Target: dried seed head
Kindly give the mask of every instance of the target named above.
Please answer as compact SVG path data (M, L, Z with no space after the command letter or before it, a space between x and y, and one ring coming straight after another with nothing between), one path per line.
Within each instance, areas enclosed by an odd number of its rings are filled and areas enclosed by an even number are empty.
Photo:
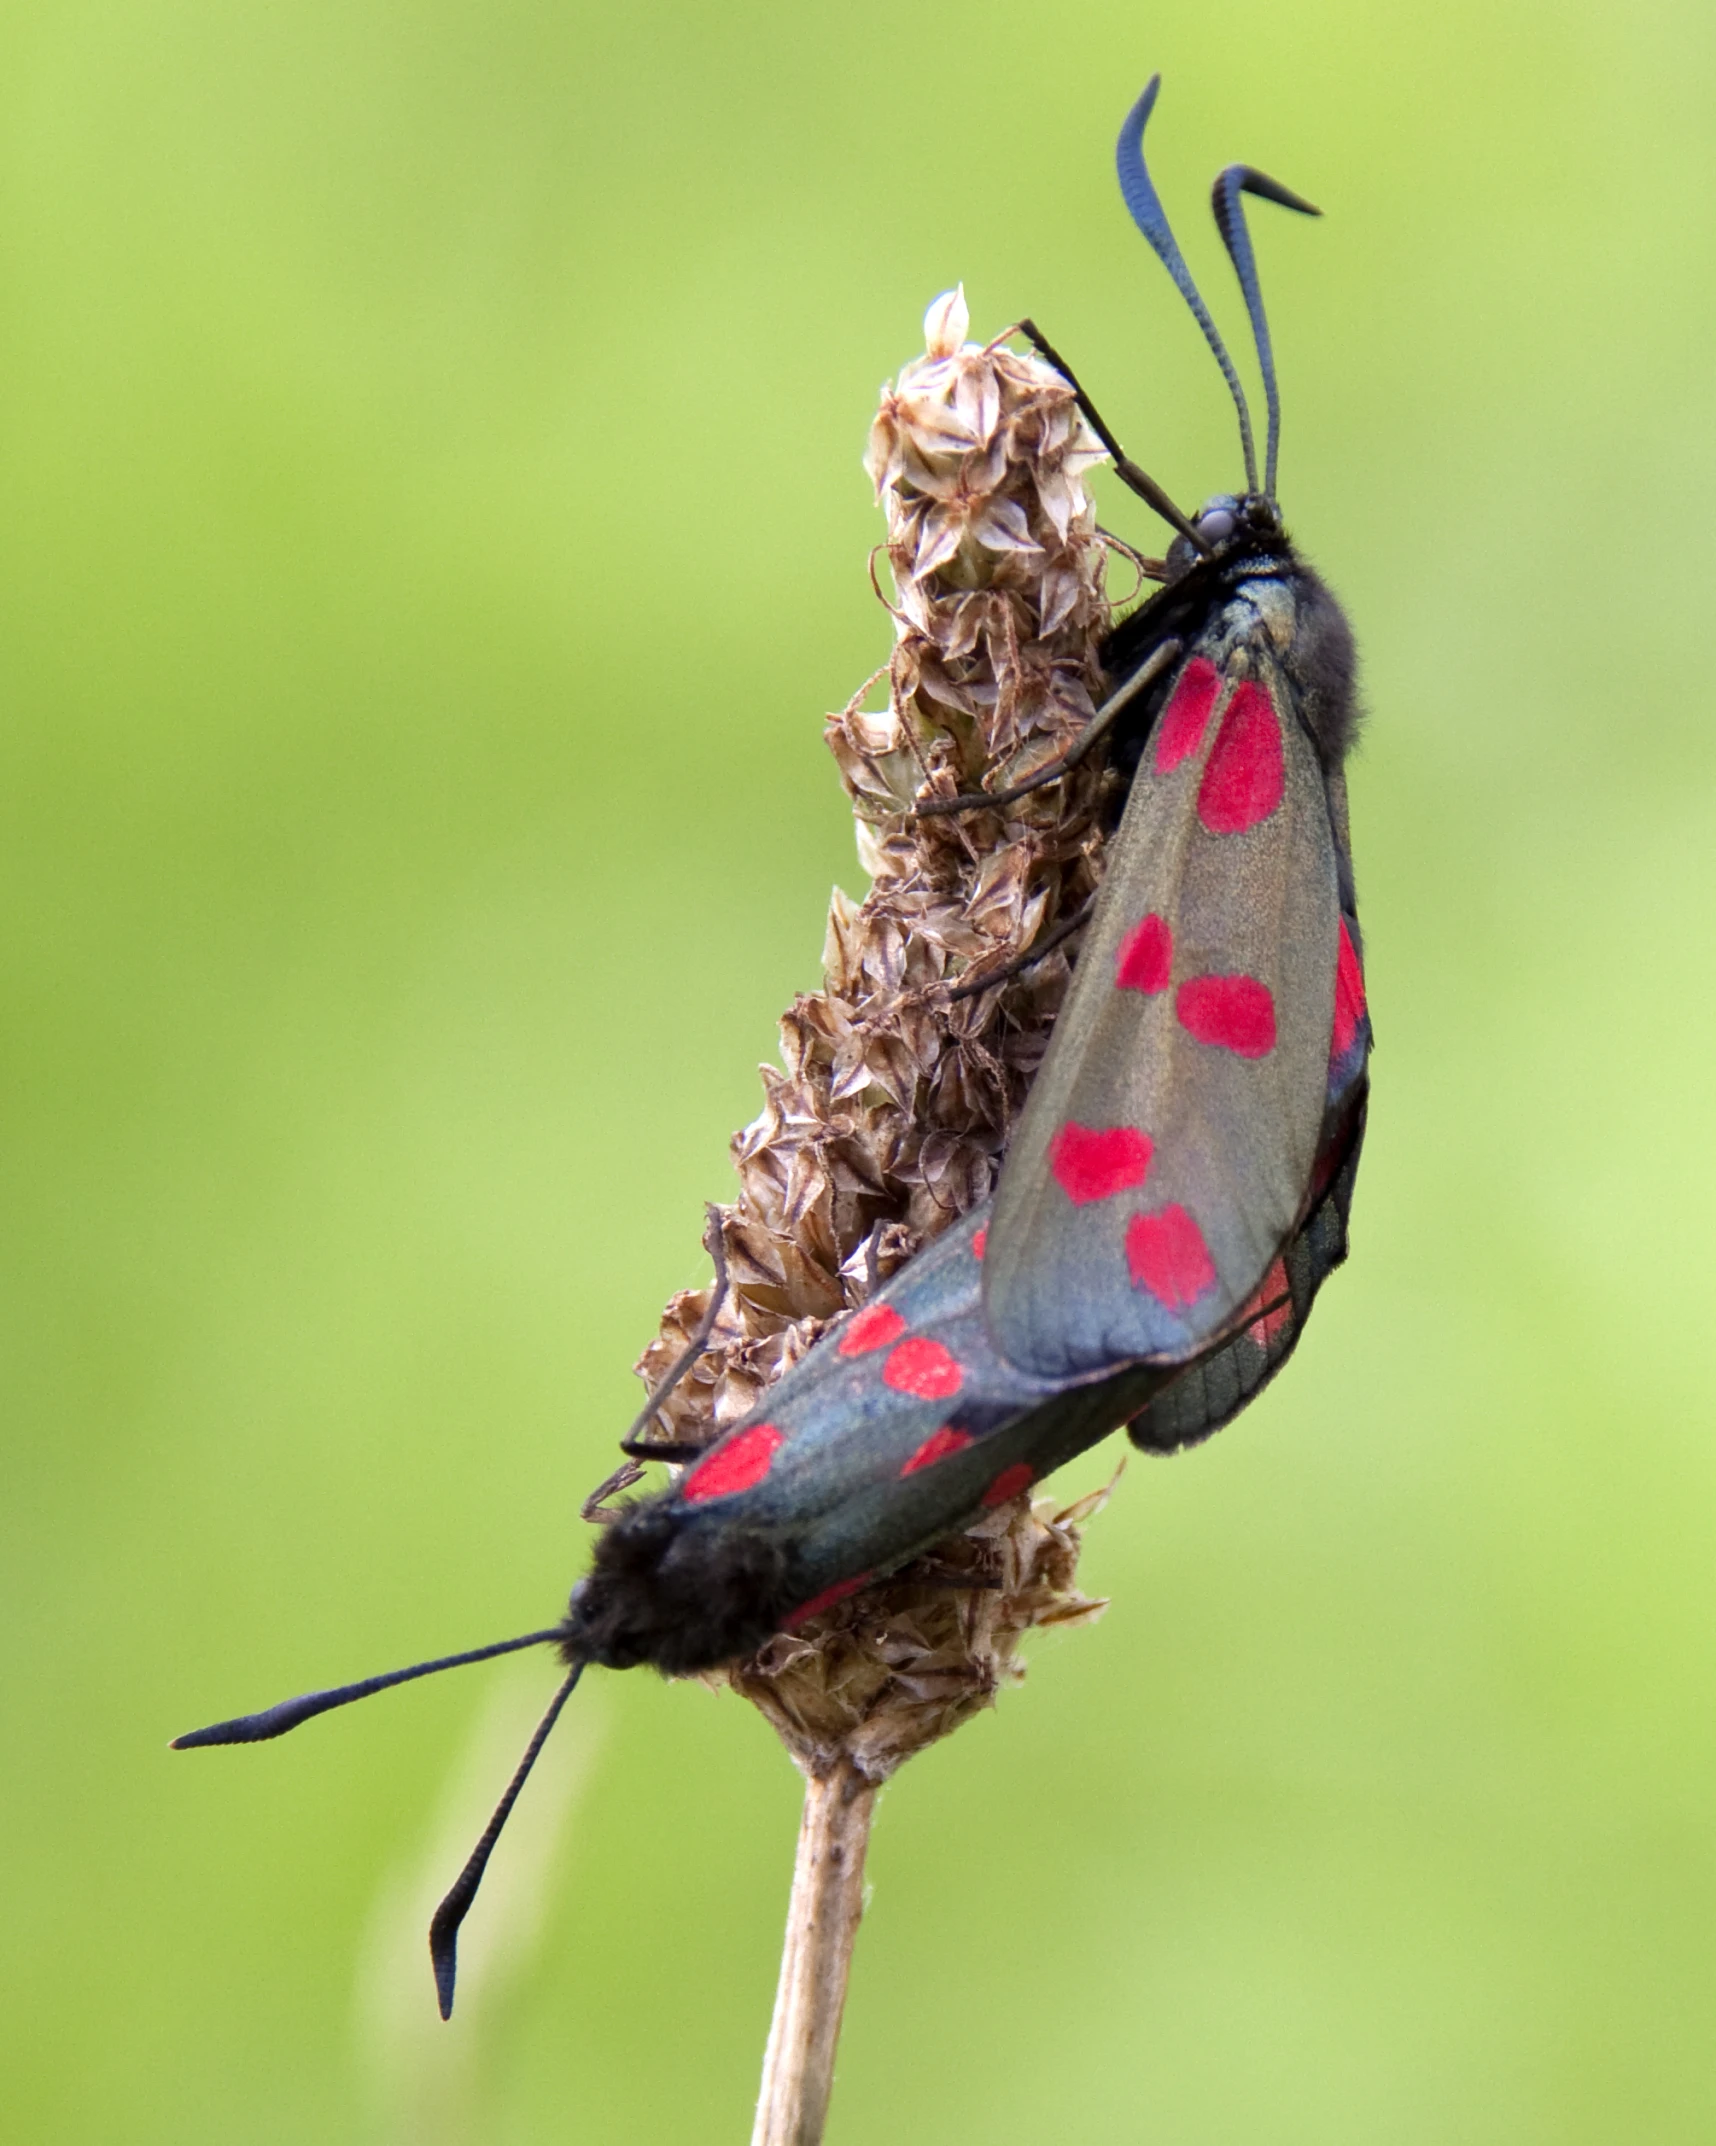
M859 857L873 884L861 903L835 889L829 913L823 990L799 997L780 1022L782 1068L763 1068L764 1110L733 1142L739 1195L719 1216L732 1287L709 1347L660 1410L658 1436L680 1444L710 1441L746 1413L842 1312L989 1192L1070 974L1060 951L972 996L951 1001L947 987L1001 970L1086 903L1101 874L1103 774L1085 767L992 814L913 818L929 797L1006 787L1063 752L1092 718L1100 677L1096 645L1110 618L1088 471L1105 456L1064 379L1036 357L969 343L962 289L937 298L925 318L926 353L884 390L864 461L885 512L895 631L886 710L861 710L867 687L827 723L827 738L856 811ZM1073 1520L1019 1498L937 1551L943 1562L999 1557L1004 1586L976 1593L898 1582L866 1593L732 1673L809 1765L836 1746L864 1749L878 1773L965 1717L1011 1675L1017 1636L1032 1622L1077 1621L1095 1609L1071 1591ZM652 1386L678 1356L708 1307L707 1290L677 1295L637 1369Z
M820 1777L844 1757L873 1782L884 1779L906 1760L991 1704L1000 1689L1025 1675L1017 1654L1019 1640L1029 1628L1089 1623L1102 1614L1107 1602L1082 1595L1074 1585L1083 1522L1107 1501L1106 1488L1060 1510L1052 1500L1017 1498L937 1547L932 1578L904 1578L854 1596L797 1635L778 1634L751 1659L718 1676L766 1714L802 1772ZM962 1576L991 1583L984 1587L950 1585Z

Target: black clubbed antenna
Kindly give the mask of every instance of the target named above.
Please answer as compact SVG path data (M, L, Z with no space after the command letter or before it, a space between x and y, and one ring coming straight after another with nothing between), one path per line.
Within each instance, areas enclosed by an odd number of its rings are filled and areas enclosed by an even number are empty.
M1121 191L1134 220L1163 263L1198 322L1223 372L1238 412L1248 492L1255 494L1258 488L1255 448L1248 406L1236 368L1185 263L1147 169L1142 146L1143 133L1158 95L1161 76L1153 76L1123 123L1117 144L1116 161Z
M174 1738L170 1748L177 1750L269 1740L322 1713L420 1677L565 1638L564 1628L556 1627L377 1675L352 1684L291 1698L261 1712L224 1721Z
M1268 419L1264 492L1272 501L1275 496L1280 422L1279 398L1271 344L1256 264L1240 197L1242 193L1250 193L1306 215L1319 216L1322 211L1264 173L1243 164L1227 167L1214 182L1212 205L1217 225L1235 268L1249 314L1267 401Z
M511 1780L482 1835L456 1881L437 1908L430 1924L429 1944L441 2018L449 2020L453 2008L456 1974L456 1952L458 1931L475 1898L494 1847L531 1770L570 1695L578 1683L584 1664L573 1665L532 1737Z

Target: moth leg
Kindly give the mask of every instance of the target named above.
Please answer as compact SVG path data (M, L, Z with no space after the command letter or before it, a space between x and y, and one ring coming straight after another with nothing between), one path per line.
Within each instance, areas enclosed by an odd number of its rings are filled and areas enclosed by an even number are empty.
M606 1501L641 1480L646 1472L638 1461L628 1460L592 1491L580 1507L580 1517L587 1523L605 1525L619 1518L623 1509L610 1506Z
M704 1441L656 1441L640 1440L632 1442L627 1449L629 1461L657 1460L680 1465L700 1457L715 1442L714 1438Z
M1211 547L1191 522L1174 503L1161 486L1127 456L1070 367L1031 319L1020 320L1017 330L1074 391L1078 407L1113 459L1115 470L1122 482L1183 536L1201 553L1207 555Z
M642 1480L645 1474L644 1459L654 1459L669 1463L682 1464L699 1458L714 1440L703 1443L675 1442L640 1442L631 1448L629 1457L587 1497L580 1508L580 1517L591 1524L606 1524L620 1517L623 1508L613 1507L606 1501Z
M690 1457L704 1449L699 1445L688 1447L648 1441L643 1434L669 1396L707 1347L726 1299L729 1279L721 1230L715 1209L711 1206L705 1240L715 1268L715 1278L708 1308L688 1343L619 1442L620 1451L631 1461L647 1458L674 1460Z
M949 989L944 995L945 1002L950 1002L973 996L1008 980L1038 963L1088 922L1094 902L1093 895L1069 918L1065 919L1023 953L999 968L985 972L982 976Z
M715 1207L709 1207L705 1241L715 1267L715 1279L709 1305L694 1334L619 1443L625 1461L591 1493L579 1508L582 1519L593 1524L606 1524L619 1517L619 1512L608 1500L642 1480L648 1458L676 1464L696 1458L707 1445L669 1441L651 1441L642 1435L665 1401L708 1346L728 1291L728 1274L721 1229Z
M920 819L979 809L998 809L1066 775L1087 756L1139 694L1182 655L1182 643L1172 639L1160 643L1099 709L1072 746L1013 787L997 793L983 791L936 799L915 808L913 817Z
M943 1565L926 1557L896 1573L889 1584L903 1584L948 1590L999 1591L1004 1583L999 1573Z

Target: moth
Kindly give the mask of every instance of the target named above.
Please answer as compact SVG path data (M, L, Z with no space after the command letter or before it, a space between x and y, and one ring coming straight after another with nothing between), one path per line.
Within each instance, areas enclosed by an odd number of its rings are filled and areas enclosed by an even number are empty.
M1140 1448L1167 1453L1228 1423L1292 1354L1322 1281L1343 1259L1366 1110L1370 1040L1342 770L1355 727L1354 643L1339 605L1287 537L1275 497L1280 398L1243 198L1247 193L1313 215L1310 205L1252 167L1232 166L1216 179L1212 205L1249 313L1268 406L1263 472L1238 374L1175 242L1142 153L1159 76L1127 114L1116 158L1125 201L1209 340L1238 412L1246 485L1188 517L1124 455L1064 364L1028 321L1021 329L1067 378L1125 480L1176 528L1159 591L1112 632L1101 654L1108 692L1090 728L1044 781L1099 747L1126 779L1125 802L1067 996L991 1199L945 1232L843 1320L714 1445L693 1451L649 1440L646 1425L713 1327L720 1287L699 1336L652 1398L623 1450L686 1463L672 1488L619 1512L558 1622L545 1630L300 1698L181 1737L174 1748L267 1740L330 1708L429 1673L538 1644L556 1645L568 1672L487 1829L433 1921L430 1946L443 2016L453 2005L457 1931L531 1765L586 1665L691 1672L737 1658L887 1574L1122 1425ZM979 812L1017 793L921 798L922 812Z

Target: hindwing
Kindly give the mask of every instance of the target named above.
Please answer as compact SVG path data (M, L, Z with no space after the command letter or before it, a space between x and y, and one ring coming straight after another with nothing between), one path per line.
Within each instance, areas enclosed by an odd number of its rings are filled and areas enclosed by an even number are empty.
M1128 1423L1128 1436L1143 1451L1166 1454L1202 1441L1227 1424L1279 1370L1294 1350L1322 1281L1346 1258L1348 1220L1363 1131L1363 1096L1346 1124L1338 1165L1302 1227L1267 1272L1238 1330L1173 1376Z
M1340 946L1340 870L1322 764L1298 710L1298 691L1262 629L1193 649L1146 743L1071 987L1000 1180L984 1271L985 1312L1001 1355L1036 1377L1092 1376L1127 1361L1183 1362L1205 1350L1242 1312L1305 1215L1324 1125Z

